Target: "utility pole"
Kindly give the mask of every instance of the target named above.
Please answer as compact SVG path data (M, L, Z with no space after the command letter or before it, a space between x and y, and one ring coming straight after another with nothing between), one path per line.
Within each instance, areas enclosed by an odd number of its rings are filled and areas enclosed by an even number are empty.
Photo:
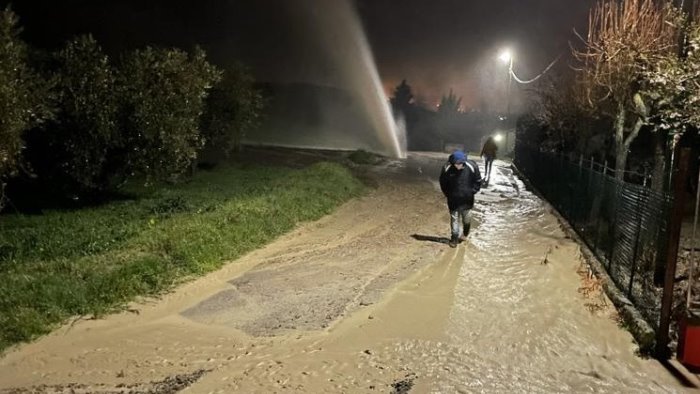
M663 291L659 325L656 341L656 356L663 359L668 357L669 330L673 300L673 292L676 272L678 248L680 243L680 232L683 215L684 197L690 157L690 148L680 149L679 145L680 135L677 131L671 138L671 157L669 169L669 184L674 196L674 206L671 214L668 232L668 241L664 265L656 267L654 278L655 283L661 282L663 273ZM695 7L695 0L678 0L678 6L684 14L685 18L679 39L678 57L684 59L687 55L687 33Z
M511 56L509 60L508 75L508 81L506 98L507 106L506 115L509 121L511 113L510 108L510 98L512 81L513 69L513 57Z
M511 116L511 102L510 98L511 94L511 88L513 76L513 56L510 57L508 72L507 100L506 123L505 140L505 153L508 154L509 152L509 136L511 132L510 128Z
M690 148L685 148L680 150L679 155L679 159L676 163L676 168L677 172L674 177L673 186L674 202L668 228L668 242L665 259L664 285L663 290L659 324L656 340L656 356L661 359L668 358L668 354L669 332L673 302L675 278L680 237L681 227L683 219L683 214L685 191L685 187L687 180L690 157Z

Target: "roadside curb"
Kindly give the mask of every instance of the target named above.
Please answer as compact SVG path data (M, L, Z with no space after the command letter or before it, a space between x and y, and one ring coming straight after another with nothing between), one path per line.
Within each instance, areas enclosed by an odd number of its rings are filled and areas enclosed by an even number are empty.
M650 324L644 319L638 310L632 303L617 287L608 274L604 266L570 224L543 196L539 191L517 167L514 163L511 163L511 168L525 184L528 189L534 193L548 206L551 213L557 218L566 234L579 245L582 256L594 274L601 282L605 293L612 302L622 317L624 322L624 328L630 332L639 346L640 352L644 354L651 354L655 346L655 339L656 335Z

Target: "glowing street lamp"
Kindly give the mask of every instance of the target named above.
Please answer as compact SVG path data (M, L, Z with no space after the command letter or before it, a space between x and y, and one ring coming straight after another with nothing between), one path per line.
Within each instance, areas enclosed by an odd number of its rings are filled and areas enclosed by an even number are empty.
M499 58L504 64L508 64L512 62L512 55L510 51L510 50L505 49L507 50L503 50L499 56Z
M503 135L501 134L496 134L494 137L494 141L497 142L501 142L503 139Z

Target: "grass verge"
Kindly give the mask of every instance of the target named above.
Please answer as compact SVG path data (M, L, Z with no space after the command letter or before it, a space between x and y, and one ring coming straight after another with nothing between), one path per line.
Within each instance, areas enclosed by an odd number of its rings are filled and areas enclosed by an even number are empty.
M314 220L330 212L341 203L364 192L364 187L347 169L337 164L317 163L302 170L279 167L228 167L200 173L184 185L132 189L136 199L114 202L103 206L70 211L52 211L39 215L3 215L0 220L0 347L1 351L16 343L28 341L47 333L72 316L101 315L118 310L136 297L157 295L185 280L219 268L223 263L261 246L291 229L299 222Z

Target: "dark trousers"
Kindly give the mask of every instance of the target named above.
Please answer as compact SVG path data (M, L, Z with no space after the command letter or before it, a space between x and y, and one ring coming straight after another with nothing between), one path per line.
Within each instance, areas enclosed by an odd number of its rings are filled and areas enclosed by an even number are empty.
M466 206L461 206L454 210L450 210L450 221L451 239L454 241L459 240L458 239L462 233L466 236L469 233L471 220L470 209L466 208ZM463 231L460 231L460 216L461 219Z
M484 155L485 169L485 173L484 178L486 179L490 179L490 175L491 175L494 158L488 155Z

